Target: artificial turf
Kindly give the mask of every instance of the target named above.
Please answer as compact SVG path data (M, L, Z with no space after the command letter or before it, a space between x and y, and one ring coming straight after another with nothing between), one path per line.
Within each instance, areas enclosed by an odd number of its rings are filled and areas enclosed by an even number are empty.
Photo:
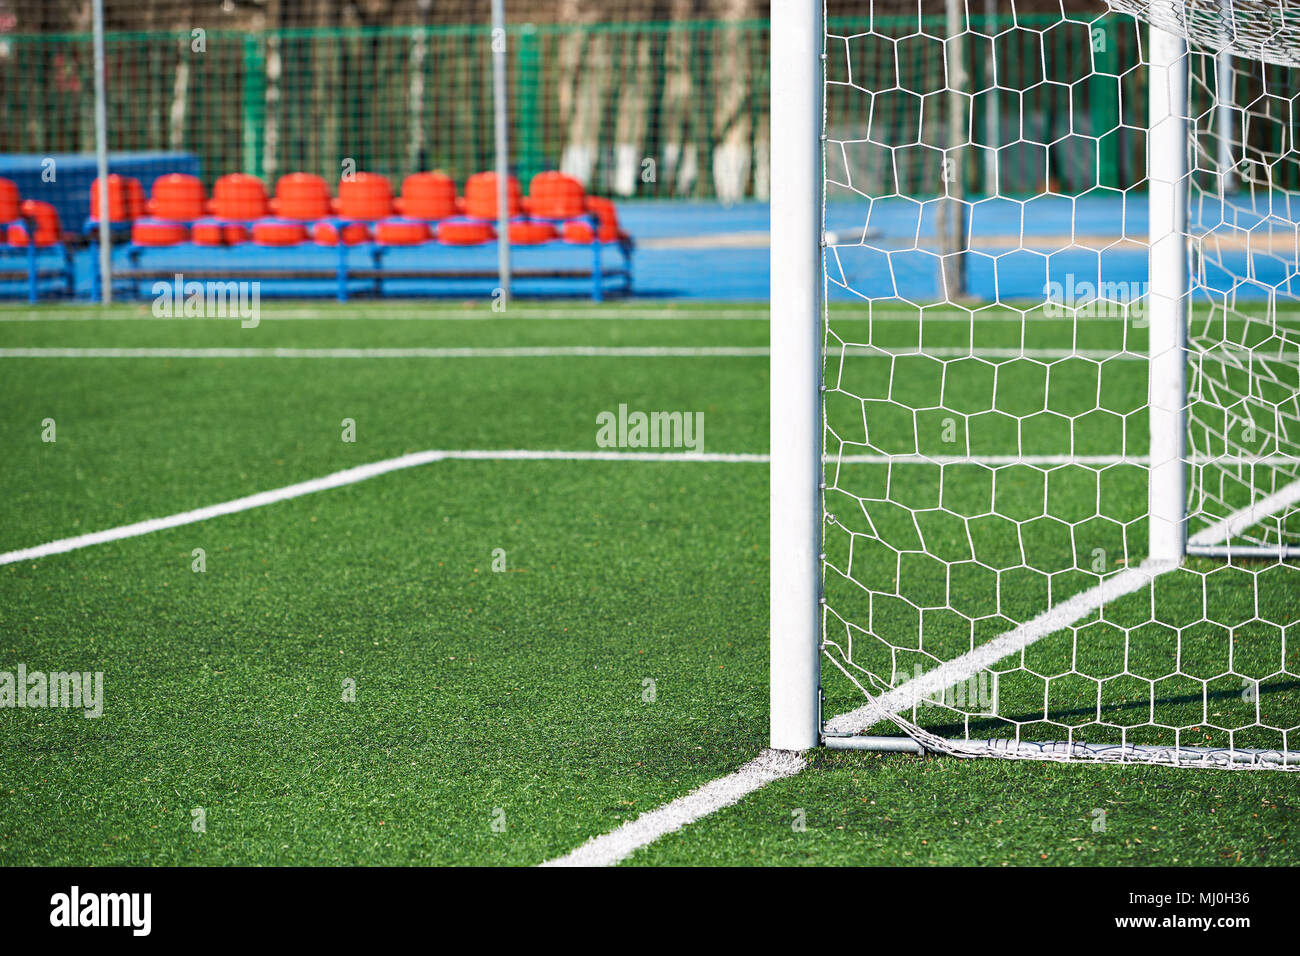
M0 668L103 670L105 714L96 720L62 710L0 711L0 863L538 863L751 760L767 741L767 473L762 463L441 461L367 482L168 531L0 567ZM767 357L763 357L562 357L440 359L0 359L2 551L185 510L423 449L595 449L596 414L625 403L631 408L704 411L706 452L767 451ZM634 855L632 863L1297 863L1300 814L1294 775L818 754L811 768ZM511 315L386 322L455 308L375 304L262 306L267 319L255 330L231 322L151 319L134 306L112 312L126 321L0 321L0 347L356 347L570 345L765 346L765 314L740 307L577 306L512 307ZM1089 829L1093 808L1112 809L1105 835ZM861 701L841 681L831 698L849 708ZM57 442L40 441L44 418L57 420ZM357 442L341 441L341 419L355 419ZM807 830L791 830L791 809L806 810ZM206 571L193 572L194 548L204 548ZM493 571L494 549L503 549L506 571Z

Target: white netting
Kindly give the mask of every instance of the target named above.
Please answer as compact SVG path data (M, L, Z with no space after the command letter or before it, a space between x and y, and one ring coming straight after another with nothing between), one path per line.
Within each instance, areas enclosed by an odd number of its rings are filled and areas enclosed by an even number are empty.
M1187 37L1201 49L1210 52L1227 51L1255 62L1265 62L1286 66L1300 66L1300 6L1291 0L1107 0L1113 10L1131 15L1173 33Z
M1300 567L1289 548L1300 545L1300 201L1300 155L1296 141L1300 71L1193 45L1188 60L1188 353L1189 557L1181 567L1147 562L1148 454L1146 143L1149 52L1145 27L1098 6L1085 12L1027 2L946 10L943 4L873 0L860 20L829 21L826 42L826 220L824 630L827 736L904 732L931 748L957 754L1243 767L1300 767Z
M1297 250L1300 246L1300 186L1294 177L1300 164L1296 135L1300 128L1300 72L1234 56L1210 56L1194 47L1189 56L1189 112L1195 132L1190 151L1188 226L1193 295L1189 305L1189 449L1193 465L1189 511L1194 518L1193 543L1200 529L1253 502L1282 491L1300 479L1300 325L1287 310L1300 296ZM1234 543L1274 549L1300 546L1300 526L1291 507L1265 513L1233 539Z

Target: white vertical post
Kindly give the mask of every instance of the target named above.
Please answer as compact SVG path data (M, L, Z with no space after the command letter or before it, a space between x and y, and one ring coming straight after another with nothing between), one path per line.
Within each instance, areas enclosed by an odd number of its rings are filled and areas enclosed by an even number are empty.
M969 80L966 69L964 44L967 31L964 0L946 0L946 23L945 62L947 89L947 132L943 162L945 199L941 201L936 225L940 233L939 241L941 278L940 291L947 302L957 302L966 295L965 224L964 144L969 140Z
M990 90L985 96L987 105L985 111L985 143L984 158L985 166L982 191L987 197L999 191L997 145L1000 141L1000 103L997 89L991 85L994 77L990 76L984 81ZM984 33L990 37L998 34L996 0L985 0L984 9ZM990 74L994 68L991 61L985 65Z
M98 222L100 287L102 304L110 304L112 299L111 263L112 243L111 239L108 179L108 153L106 108L103 0L94 0L92 7L93 32L94 114L96 146L98 205L100 215Z
M1162 561L1182 561L1186 545L1186 312L1189 282L1187 252L1187 154L1190 125L1187 118L1187 46L1182 38L1150 27L1148 166L1149 190L1149 410L1150 432L1149 518L1149 558Z
M1217 164L1224 194L1234 192L1236 188L1234 152L1234 138L1235 87L1231 52L1223 50L1216 55L1215 116L1217 136Z
M511 270L509 234L508 184L509 170L508 125L508 108L506 86L506 33L504 0L492 0L491 7L492 23L493 83L495 134L498 235L498 261L499 283L504 304L510 300Z
M772 748L802 751L819 743L819 683L821 619L821 353L823 134L822 96L824 39L821 0L774 0L771 12L771 199L770 294L770 727Z

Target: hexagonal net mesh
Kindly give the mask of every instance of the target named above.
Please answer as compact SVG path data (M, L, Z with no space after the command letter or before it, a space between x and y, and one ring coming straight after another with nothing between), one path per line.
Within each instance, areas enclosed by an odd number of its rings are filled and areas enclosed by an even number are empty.
M1213 52L1226 51L1247 59L1287 66L1300 66L1300 7L1289 0L1108 0L1111 9L1128 14L1173 33L1187 37L1201 48Z
M1185 477L1186 557L1174 562L1149 558L1150 515L1162 493L1151 480L1151 297L1148 293L1148 94L1154 73L1148 26L1100 5L1082 10L1026 0L992 3L873 0L862 19L828 21L825 52L825 217L823 637L824 740L832 746L857 746L901 732L929 749L960 755L1300 769L1300 148L1300 69L1199 45L1199 32L1168 74L1185 134L1186 175L1179 177L1187 268L1180 278L1186 380L1179 415Z

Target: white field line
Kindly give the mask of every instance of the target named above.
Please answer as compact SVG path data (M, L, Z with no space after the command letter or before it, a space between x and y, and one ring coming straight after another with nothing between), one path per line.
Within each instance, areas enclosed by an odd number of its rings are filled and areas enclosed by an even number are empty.
M887 693L877 700L826 722L826 730L835 733L858 733L877 722L885 709L895 713L909 708L918 699L948 687L1049 634L1064 628L1105 604L1147 586L1153 579L1179 566L1172 562L1145 562L1072 597L1017 628L960 657ZM732 803L775 779L794 775L804 767L797 754L765 751L759 758L734 773L714 781L685 796L646 813L608 833L596 836L565 856L546 862L542 866L611 866L659 838ZM1227 540L1247 515L1259 516L1260 506L1242 509L1196 535L1196 543L1211 544ZM1267 499L1278 508L1300 499L1300 480ZM772 770L772 761L781 756L798 758L799 764L780 765L783 772Z
M766 305L752 309L711 308L707 306L657 309L631 308L527 309L498 314L486 309L460 310L425 310L398 302L379 309L363 307L336 310L327 306L324 310L281 310L263 309L259 321L485 321L495 323L514 321L655 321L662 320L709 321L714 320L769 321L770 315ZM81 310L38 309L25 311L0 311L0 322L87 321L142 321L241 322L240 316L183 318L155 316L149 311L99 313L98 306ZM917 321L919 310L883 308L871 310L871 318L882 321ZM924 317L926 321L971 321L971 314L957 310L947 313L937 313L931 308ZM831 319L867 318L851 307L843 310L831 307ZM1019 314L1000 314L980 317L976 321L1023 321ZM1100 316L1087 320L1093 322L1125 321L1123 317ZM1056 318L1042 317L1028 321L1075 321L1067 317Z
M29 560L190 524L362 481L387 473L442 460L527 460L734 463L768 463L771 457L766 453L742 453L536 450L511 449L505 450L429 450L363 465L299 483L160 518L146 520L0 554L0 565ZM826 463L873 464L1077 466L1144 465L1145 457L1046 455L938 456L861 454L825 457ZM1300 483L1296 483L1223 520L1236 520L1231 537L1263 517L1300 499ZM1220 522L1193 535L1189 542L1197 545L1218 544L1216 529L1225 522ZM1277 457L1281 463L1294 464L1296 459L1285 456L1270 456L1259 459L1242 459L1242 463L1259 464Z
M840 734L857 734L879 721L885 713L898 713L909 709L928 695L948 688L1006 657L1071 624L1106 604L1146 586L1158 576L1178 566L1172 562L1144 562L1137 567L1123 571L1049 609L1036 617L976 648L887 692L870 703L827 721L825 731Z
M258 323L273 321L319 321L324 324L339 321L427 321L432 324L447 321L481 321L498 324L508 321L753 321L766 324L771 314L764 308L749 310L730 310L710 307L609 310L586 308L570 312L562 310L528 310L504 314L485 310L435 311L403 311L402 302L380 310L317 311L313 310L263 311ZM243 323L239 316L178 318L154 315L150 312L101 315L95 310L77 311L33 310L25 312L0 311L0 323L104 323L108 321L184 321L188 323ZM1132 321L1121 315L1104 315L1083 317L1031 315L1014 312L1002 312L991 315L959 311L937 312L934 307L927 307L922 324L957 323L964 325L1064 323L1094 325ZM917 323L923 313L905 308L877 308L868 312L860 308L831 306L831 324L872 320L876 323ZM1300 323L1300 313L1285 312L1275 318L1279 325Z
M499 314L486 309L430 310L406 306L399 301L381 308L365 307L336 310L327 306L324 310L271 310L264 306L258 321L480 321L496 323L519 321L566 321L747 320L767 322L770 316L766 307L750 309L710 309L706 307L674 309L584 309L515 310ZM83 310L67 311L37 309L24 312L0 312L0 322L83 321L172 321L195 322L242 322L239 316L181 317L155 316L150 312L97 314L97 307Z
M399 359L422 358L430 359L544 357L760 357L768 355L767 347L542 346L538 347L390 348L244 348L224 347L200 348L0 348L0 358L111 359L231 359L254 358L307 359Z
M77 348L36 347L0 348L0 359L231 359L254 358L293 359L416 359L580 357L768 357L770 350L765 346L672 347L668 346L538 346L522 347L267 348L223 347L180 348L166 347L99 347ZM849 346L829 351L828 359L843 355L872 358L905 357L1020 359L1060 360L1069 358L1137 360L1146 361L1146 355L1115 350L936 347L922 349L917 347Z
M30 560L113 541L134 537L252 509L317 492L357 483L377 476L442 460L528 460L619 461L754 462L767 462L768 455L693 452L671 453L648 452L511 450L429 450L405 455L344 470L314 479L193 510L45 543L41 545L0 554L0 565Z
M234 359L255 358L290 359L429 359L577 357L768 357L770 349L763 346L535 346L531 347L486 347L292 348L212 347L190 348L154 347L100 347L78 348L35 347L0 348L0 359ZM965 347L869 346L847 345L827 351L828 362L838 357L890 358L895 357L1018 359L1052 361L1069 359L1147 361L1149 356L1136 352L1100 349L1049 349L1006 347ZM1260 357L1273 360L1289 359L1300 352L1271 352ZM1229 361L1228 357L1215 353L1199 356L1203 361Z
M752 309L713 308L706 305L656 309L636 308L521 309L505 314L482 309L445 310L427 309L395 299L391 304L379 308L363 306L337 310L327 303L323 309L263 309L259 322L276 321L478 321L498 323L513 321L706 321L725 320L769 322L770 315L765 306ZM100 313L98 306L80 310L38 309L23 311L0 309L0 322L103 322L108 321L139 322L178 321L189 322L243 322L240 316L183 318L155 316L150 311ZM1073 316L1048 316L1035 314L1041 305L1026 309L1027 315L1011 311L985 315L953 307L941 312L936 306L927 306L923 318L925 324L935 322L975 324L994 323L1084 323L1091 325L1132 321L1123 315ZM879 307L872 309L839 303L830 307L831 322L852 321L916 322L923 314L917 309ZM1282 312L1275 317L1278 323L1300 322L1300 312Z
M568 854L542 863L541 867L572 867L607 866L617 863L638 849L705 816L737 802L748 794L776 780L797 774L805 765L804 759L795 752L766 750L733 773L714 780L683 796L639 816L608 833L594 837Z
M1295 481L1275 492L1256 501L1190 536L1187 544L1197 546L1211 546L1222 544L1239 535L1252 526L1300 501L1300 481Z
M1179 563L1145 561L1137 567L1119 573L1047 610L1036 617L976 648L887 692L872 702L826 722L826 730L835 733L857 734L879 721L884 713L897 713L909 709L926 697L948 688L1045 637L1070 625L1110 602L1147 586L1157 577L1179 567ZM1300 481L1294 481L1273 494L1235 512L1201 530L1188 541L1191 545L1210 546L1224 543L1267 516L1300 501Z
M387 473L443 460L585 460L620 461L767 462L767 454L619 452L607 451L579 452L514 450L422 451L337 472L323 477L203 508L0 554L0 565L28 560L198 522L361 481ZM1092 612L1105 603L1137 590L1177 565L1145 562L1069 599L1022 626L961 657L892 691L877 701L827 722L828 731L854 734L876 722L883 707L907 708L908 702L948 686ZM729 805L773 781L797 774L805 765L799 754L765 751L756 759L733 773L712 782L589 841L563 857L546 862L543 866L601 866L615 863L662 836ZM1250 507L1243 508L1193 536L1192 543L1204 545L1226 541L1252 520L1260 520L1266 508L1281 508L1300 500L1299 480Z

